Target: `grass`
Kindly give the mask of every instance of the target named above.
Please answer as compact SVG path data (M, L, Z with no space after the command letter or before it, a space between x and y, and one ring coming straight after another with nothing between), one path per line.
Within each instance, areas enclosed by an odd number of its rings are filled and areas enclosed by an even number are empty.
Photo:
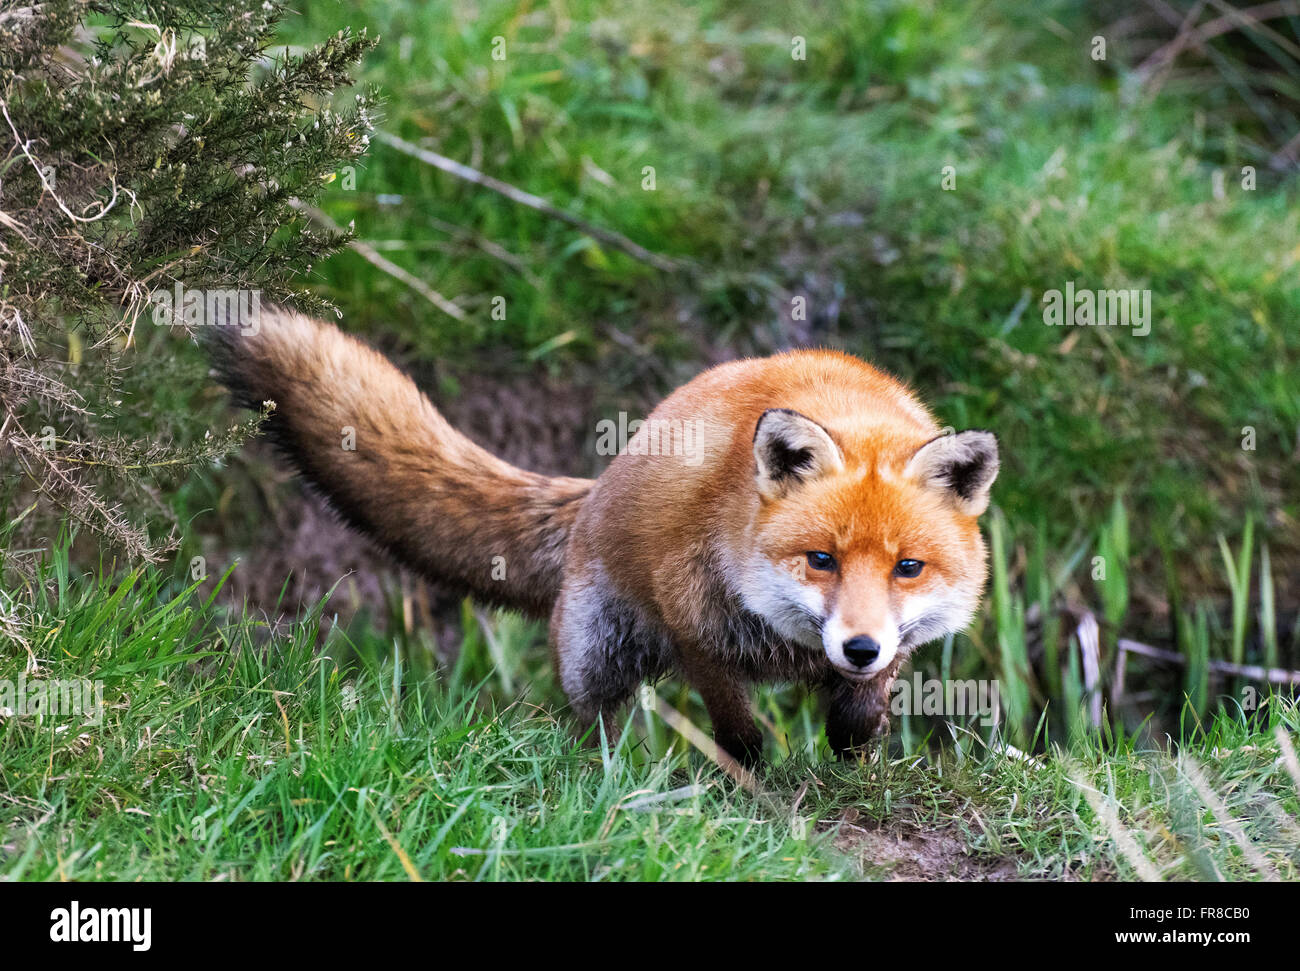
M1075 5L839 3L812 12L782 4L643 5L614 12L596 1L567 7L565 17L496 0L467 16L450 4L312 5L285 35L304 42L346 22L384 37L362 72L387 98L382 126L686 262L688 270L663 275L576 231L377 143L354 182L327 201L330 214L461 305L469 319L456 322L350 253L320 269L319 288L344 308L348 328L379 338L443 394L454 395L465 369L546 370L591 388L596 408L638 413L717 354L762 353L795 343L835 343L912 381L946 424L997 429L1005 458L994 501L1004 512L1013 586L1036 581L1020 574L1028 557L1047 558L1056 591L1099 610L1109 628L1171 646L1180 636L1176 615L1152 604L1202 605L1216 624L1232 604L1230 658L1247 650L1241 613L1264 594L1224 583L1219 537L1239 546L1253 527L1281 578L1300 570L1300 467L1293 461L1300 410L1300 284L1295 185L1260 167L1258 188L1212 192L1228 132L1205 131L1194 104L1173 96L1132 104L1115 78L1122 67L1086 56L1097 25ZM1042 326L1040 297L1071 282L1086 288L1136 287L1153 291L1152 333ZM1281 664L1300 665L1291 624L1300 607L1293 583L1273 589L1273 626L1248 647L1280 643ZM594 417L586 451L565 463L572 473L596 473ZM791 37L806 38L807 60L791 58ZM506 60L491 60L495 37L506 38ZM794 299L806 300L808 321L793 320ZM1133 525L1117 547L1116 515ZM955 189L944 191L940 173L955 168ZM655 190L645 190L644 167L655 167ZM495 298L505 298L504 320L490 313Z
M344 9L315 5L288 32L305 40L345 20L385 36L363 72L388 97L384 126L698 267L675 282L563 226L378 145L351 190L338 189L330 214L395 247L388 254L463 304L470 319L456 323L349 255L324 267L321 283L357 331L398 334L414 359L475 362L488 352L568 374L629 353L610 333L618 330L667 365L669 386L697 368L701 342L760 352L795 341L839 343L913 380L949 423L998 428L1009 463L997 495L1022 537L1041 527L1058 548L1083 524L1100 527L1121 494L1146 527L1134 552L1151 568L1174 552L1182 581L1201 594L1216 580L1215 533L1239 534L1248 512L1279 534L1275 551L1297 549L1294 452L1300 416L1296 329L1298 212L1292 186L1267 173L1257 189L1216 196L1191 107L1177 97L1128 106L1109 71L1084 55L1096 26L1066 3L1028 13L1018 5L834 4L813 16L782 4L653 5L614 14L600 3L578 3L563 20L504 1L485 4L470 18L445 5L361 2ZM1079 287L1151 289L1155 318L1150 335L1039 326L1042 293L1074 281ZM619 386L626 362L597 389L626 408L629 395L669 389ZM473 239L500 243L526 266L526 274L487 254ZM811 322L801 331L789 318L794 296L808 300ZM807 32L808 60L790 58L790 36ZM493 37L506 38L506 60L490 60ZM940 172L956 169L955 189L943 191ZM503 320L488 312L497 295L509 309ZM656 168L656 189L644 190L644 166Z
M406 876L502 878L519 875L573 879L707 875L708 869L757 877L798 877L814 855L811 844L798 848L730 802L717 785L703 786L648 850L626 853L646 836L641 817L618 811L628 793L662 791L670 767L636 769L617 755L581 752L554 721L516 705L498 712L476 710L472 697L405 677L391 664L344 672L316 647L317 625L308 622L266 643L255 622L216 630L193 588L160 597L158 577L134 573L110 591L91 585L78 595L57 573L42 619L31 631L37 648L57 658L44 674L104 680L107 710L103 726L86 730L6 719L2 759L6 798L17 812L4 840L4 873L15 878L122 879L172 877L183 879L388 879ZM668 851L676 844L698 848L686 860ZM6 674L15 676L24 659L15 655Z
M770 819L756 818L753 801L681 758L646 764L617 751L582 748L555 718L522 701L498 708L475 706L476 692L454 671L447 680L412 675L377 642L353 644L336 637L317 651L318 624L310 620L273 636L249 618L230 626L213 625L212 597L189 587L169 593L158 573L136 571L117 581L70 577L64 559L54 565L23 629L42 677L103 680L106 710L102 726L80 726L75 719L9 717L0 722L0 762L6 812L0 872L14 879L399 879L403 878L534 879L797 879L841 873L813 833L800 841ZM16 682L29 656L21 651L3 657L4 677ZM332 659L341 647L355 662L344 667Z
M8 806L0 836L0 872L6 879L169 880L429 879L660 880L834 880L887 875L897 863L883 849L902 832L914 837L928 876L1100 879L1135 876L1144 864L1162 878L1295 878L1300 855L1294 819L1300 808L1300 772L1289 776L1286 755L1300 723L1296 706L1273 697L1253 720L1219 713L1205 726L1189 724L1182 752L1132 737L1092 737L1029 759L953 724L945 748L880 749L864 762L825 762L819 749L796 752L765 771L759 796L742 789L674 734L643 732L638 711L619 746L576 740L548 685L520 683L515 701L498 704L478 667L489 663L471 640L453 669L423 672L404 664L401 648L375 636L353 641L339 626L322 636L319 615L274 631L251 616L225 618L214 602L220 580L207 593L150 570L77 576L63 548L41 577L0 661L0 682L88 679L103 682L103 720L18 710L0 719L0 796ZM1141 847L1139 864L1116 850L1116 827Z
M284 27L284 42L308 44L348 24L382 36L362 75L384 95L384 130L478 168L684 264L665 275L557 222L375 142L363 166L336 179L325 209L466 311L460 322L350 252L317 269L312 284L342 308L346 328L376 340L445 400L480 373L559 376L591 392L593 414L639 412L710 359L801 344L836 344L907 378L948 425L996 429L1005 456L987 528L994 556L986 610L969 632L922 650L914 668L941 681L998 679L1002 706L996 732L964 719L905 714L869 764L827 763L816 703L797 685L760 690L771 799L738 789L651 713L635 711L616 751L576 744L547 664L541 627L463 605L455 644L443 642L401 602L327 624L340 596L298 621L267 621L206 582L94 564L96 550L54 546L45 583L4 588L0 682L34 662L44 676L103 679L108 707L103 726L19 717L0 720L0 799L15 808L0 843L0 871L11 878L842 879L891 871L891 839L907 834L927 875L1177 879L1295 877L1297 787L1285 753L1298 727L1294 702L1215 667L1225 662L1300 668L1300 466L1294 461L1300 417L1300 216L1294 180L1263 165L1258 147L1173 84L1149 101L1125 94L1122 43L1105 64L1087 57L1098 25L1080 5L729 2L530 5L363 1L312 4ZM286 491L261 459L239 457L166 495L186 531L178 563L255 561ZM141 367L125 375L124 412L146 432L179 411L217 412L198 351L155 331L140 336ZM1152 333L1043 326L1040 297L1066 285L1151 289ZM151 382L148 358L164 353L187 357L196 379L184 388ZM702 721L699 700L672 682L657 688L664 701ZM1176 664L1121 653L1124 637L1178 652ZM565 457L574 474L599 471L591 448ZM1259 187L1247 191L1231 173L1256 164ZM791 58L793 37L806 39L807 60Z

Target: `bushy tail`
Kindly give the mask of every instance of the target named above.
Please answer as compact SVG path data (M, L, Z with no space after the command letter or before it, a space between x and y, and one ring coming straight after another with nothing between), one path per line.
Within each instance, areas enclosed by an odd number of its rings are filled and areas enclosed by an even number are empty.
M350 525L373 538L403 563L431 579L491 603L545 617L558 597L566 538L593 481L548 477L521 470L491 455L451 427L407 376L376 351L330 325L293 312L263 308L256 327L220 326L208 331L214 365L239 404L257 410L268 399L276 405L266 427L269 436Z

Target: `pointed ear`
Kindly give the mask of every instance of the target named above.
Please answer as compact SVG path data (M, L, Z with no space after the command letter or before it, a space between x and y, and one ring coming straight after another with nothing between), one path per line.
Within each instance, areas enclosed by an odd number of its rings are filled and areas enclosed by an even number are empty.
M822 426L798 412L787 409L769 409L763 413L756 426L753 448L757 466L756 482L760 495L765 499L779 498L797 485L843 469L844 461L839 448Z
M923 445L908 462L904 474L935 488L947 491L959 511L974 516L982 514L989 504L990 490L999 470L998 440L990 431L968 430L938 437Z

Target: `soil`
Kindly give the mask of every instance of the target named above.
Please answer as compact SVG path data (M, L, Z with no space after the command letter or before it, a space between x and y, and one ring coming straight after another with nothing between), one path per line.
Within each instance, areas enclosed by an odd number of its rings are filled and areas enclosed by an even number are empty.
M893 881L920 882L1001 882L1022 880L1015 857L995 857L972 854L954 825L930 829L910 823L900 823L886 827L849 809L838 820L838 833L834 841L835 847L858 862L867 876Z

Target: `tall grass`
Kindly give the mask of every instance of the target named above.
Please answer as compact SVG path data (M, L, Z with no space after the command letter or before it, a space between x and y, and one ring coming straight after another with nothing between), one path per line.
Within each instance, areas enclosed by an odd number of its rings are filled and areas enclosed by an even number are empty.
M787 703L759 707L791 743L790 755L764 770L757 794L738 786L672 731L642 732L646 710L631 711L620 743L577 739L563 711L517 669L514 699L503 699L485 638L452 668L420 671L406 661L401 640L322 628L321 613L273 630L251 615L218 611L212 594L149 569L79 575L61 554L42 571L34 607L6 629L0 652L0 680L87 678L104 682L102 719L75 713L0 712L0 780L8 810L0 827L0 875L10 879L454 879L702 880L842 879L891 873L890 841L908 833L924 856L911 876L1155 877L1294 878L1300 850L1293 818L1300 809L1300 779L1290 780L1285 754L1300 726L1295 704L1269 696L1253 719L1223 712L1189 725L1177 747L1124 730L1094 732L1028 757L972 726L949 722L941 739L915 732L907 747L879 747L860 762L826 762L824 747L803 744L816 730ZM522 629L494 628L509 661ZM12 591L4 592L5 617L14 619Z

